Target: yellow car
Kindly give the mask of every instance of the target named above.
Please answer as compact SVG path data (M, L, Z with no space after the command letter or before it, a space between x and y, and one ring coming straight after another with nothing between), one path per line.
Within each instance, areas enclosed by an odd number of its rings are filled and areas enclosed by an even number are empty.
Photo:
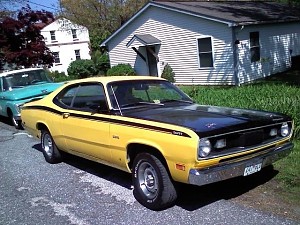
M141 204L152 210L160 210L172 206L177 198L177 192L173 183L178 182L196 185L203 185L239 176L247 176L256 172L289 154L293 146L290 140L292 135L293 123L290 117L279 113L201 105L195 104L193 100L171 83L161 78L137 76L131 77L96 77L73 81L67 83L42 99L25 104L21 112L23 125L28 132L41 139L43 154L47 162L56 163L62 160L62 152L70 153L132 173L132 180L134 188L133 194Z

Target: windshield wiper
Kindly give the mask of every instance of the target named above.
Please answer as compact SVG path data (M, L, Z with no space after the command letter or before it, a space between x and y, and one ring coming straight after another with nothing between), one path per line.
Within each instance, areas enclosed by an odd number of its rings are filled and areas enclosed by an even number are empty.
M164 105L160 103L148 102L133 102L135 103L130 103L121 105L121 107L129 107L141 105L155 105L162 106Z
M172 99L168 99L170 100L165 100L160 103L164 103L177 102L187 103L192 104L195 102L191 101L185 100L181 100L177 99L179 100Z

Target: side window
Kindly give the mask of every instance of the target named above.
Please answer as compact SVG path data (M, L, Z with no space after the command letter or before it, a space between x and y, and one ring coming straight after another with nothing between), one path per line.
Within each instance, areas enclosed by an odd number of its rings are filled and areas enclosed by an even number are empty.
M73 39L77 39L77 34L76 29L71 29Z
M255 62L260 60L260 47L259 36L259 32L250 32L250 50L251 58L251 62Z
M56 40L55 31L50 31L50 33L51 41L55 41Z
M60 63L60 61L59 52L54 52L52 53L54 58L54 63Z
M68 89L66 89L62 92L56 97L57 103L58 105L63 106L72 107L74 98L78 90L78 86L76 86Z
M198 48L199 64L199 68L202 68L213 67L213 56L212 45L212 41L211 37L206 37L204 38L200 38L196 41L198 41Z
M81 58L80 54L80 50L74 50L75 54L75 56L76 60L80 60Z
M102 85L98 84L88 84L84 85L74 86L62 92L56 98L56 102L57 104L62 106L63 107L72 108L76 110L92 112L94 111L103 112L107 112L108 108L107 103L105 98L104 89Z

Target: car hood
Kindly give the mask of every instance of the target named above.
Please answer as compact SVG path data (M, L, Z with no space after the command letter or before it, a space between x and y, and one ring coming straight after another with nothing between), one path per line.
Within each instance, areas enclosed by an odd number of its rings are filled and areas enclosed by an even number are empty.
M266 125L289 120L291 119L283 114L252 110L232 108L212 106L206 106L193 104L188 106L164 107L157 107L150 109L143 109L127 112L128 116L172 124L187 127L193 130L200 135L215 135L220 133L224 133Z
M61 83L46 83L42 84L39 84L27 86L20 88L16 88L2 93L2 98L6 100L10 100L14 101L27 99L37 97L46 95L50 93L63 84Z

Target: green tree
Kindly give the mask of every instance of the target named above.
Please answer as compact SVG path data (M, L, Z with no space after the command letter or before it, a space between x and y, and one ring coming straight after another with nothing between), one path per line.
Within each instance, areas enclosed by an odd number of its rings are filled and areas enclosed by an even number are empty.
M115 66L114 66L110 69L107 71L107 76L129 76L136 75L135 71L134 70L131 66L130 64L119 64Z
M38 23L46 23L50 21L54 20L52 13L45 11L34 11L28 6L21 9L18 13L17 18L7 17L3 18L0 22L0 55L1 57L0 62L3 63L14 64L18 66L30 67L34 65L42 65L51 66L54 60L51 51L47 48L45 43L44 38L41 34L40 29L35 25Z
M99 50L95 50L97 51L92 52L92 59L96 68L98 74L105 75L107 71L110 67L109 58L108 54L105 52L103 53Z
M163 71L161 77L173 83L175 83L175 72L174 74L173 70L169 64L165 64L167 65L165 66Z
M75 78L85 78L97 75L97 70L93 61L91 60L75 60L77 61L73 61L69 66L67 70L68 71L68 75Z

